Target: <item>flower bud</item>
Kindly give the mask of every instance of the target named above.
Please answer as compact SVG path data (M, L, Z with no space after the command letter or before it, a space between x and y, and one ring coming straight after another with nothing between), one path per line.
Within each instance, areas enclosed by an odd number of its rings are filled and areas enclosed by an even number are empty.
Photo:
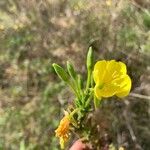
M87 55L87 69L90 70L92 69L93 65L93 61L94 57L92 47L89 47L89 49Z

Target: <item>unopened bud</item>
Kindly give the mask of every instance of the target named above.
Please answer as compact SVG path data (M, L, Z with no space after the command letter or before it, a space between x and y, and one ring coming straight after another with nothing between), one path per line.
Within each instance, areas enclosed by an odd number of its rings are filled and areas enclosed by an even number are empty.
M94 57L92 47L89 47L89 49L87 55L87 68L91 70L93 66L93 61Z

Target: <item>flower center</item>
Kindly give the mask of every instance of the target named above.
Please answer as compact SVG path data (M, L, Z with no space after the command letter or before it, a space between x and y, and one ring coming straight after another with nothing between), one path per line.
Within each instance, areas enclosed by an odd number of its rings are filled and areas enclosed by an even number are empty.
M104 83L100 83L98 86L99 89L102 89L104 87Z

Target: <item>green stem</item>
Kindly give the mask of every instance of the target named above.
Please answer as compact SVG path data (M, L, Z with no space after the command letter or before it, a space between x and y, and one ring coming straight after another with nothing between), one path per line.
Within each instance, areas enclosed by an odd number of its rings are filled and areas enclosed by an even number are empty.
M101 98L99 99L98 100L94 94L94 104L95 110L99 107L101 102Z
M78 126L77 122L74 118L73 115L79 111L79 108L74 109L69 115L69 119L70 118L72 124L77 128L78 128Z
M82 98L82 91L77 81L75 81L75 85L76 85L77 92L80 98Z
M91 99L93 96L93 91L92 89L89 95L89 97L85 103L85 108L89 106Z
M80 93L79 95L78 90L77 92L75 86L74 88L75 85L70 82L69 83L70 87L71 87L75 94L78 98L79 100L80 98Z
M77 78L75 79L76 78L72 78L72 79L69 83L70 86L73 90L78 98L79 99L83 98L82 97L82 91L78 83Z
M79 111L79 108L74 109L72 112L71 112L69 116L72 117L75 113Z
M86 87L86 92L88 89L91 85L91 70L88 70L87 82Z

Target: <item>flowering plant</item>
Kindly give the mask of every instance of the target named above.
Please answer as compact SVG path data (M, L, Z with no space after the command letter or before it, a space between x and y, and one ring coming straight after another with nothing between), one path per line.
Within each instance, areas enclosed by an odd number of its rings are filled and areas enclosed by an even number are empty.
M88 115L99 107L103 98L107 98L111 97L115 95L120 98L127 96L129 94L131 87L131 80L127 73L126 65L122 62L118 62L114 60L103 60L97 61L94 65L93 49L90 47L87 54L87 59L86 63L87 69L87 79L85 87L83 85L83 81L80 75L75 72L73 65L69 62L67 62L67 71L65 71L62 67L57 64L53 64L55 71L61 80L65 81L70 87L74 93L75 94L75 98L72 103L72 105L68 107L67 111L65 111L65 115L61 121L60 120L60 125L58 127L55 131L56 135L60 140L60 145L63 150L65 147L65 143L69 140L70 134L75 133L79 135L79 138L83 138L88 141L92 141L92 126L88 121ZM95 146L95 149L102 149L102 144L99 144L99 146ZM110 144L108 149L112 149L112 144ZM98 142L94 142L97 143L98 145Z

